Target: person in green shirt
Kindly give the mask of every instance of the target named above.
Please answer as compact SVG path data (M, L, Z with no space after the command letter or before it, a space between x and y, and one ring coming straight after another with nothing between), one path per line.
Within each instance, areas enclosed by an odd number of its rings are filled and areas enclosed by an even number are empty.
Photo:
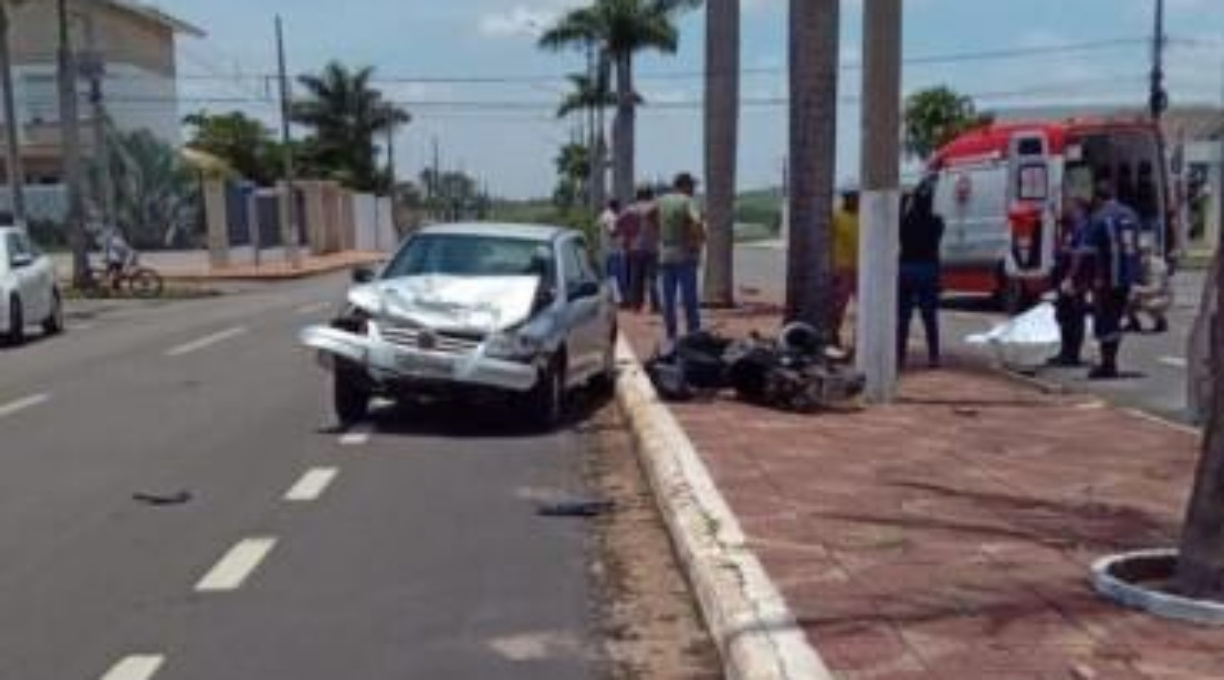
M684 307L687 334L691 334L700 330L701 324L698 294L698 274L705 233L694 196L698 182L688 173L680 173L674 180L672 190L657 200L660 229L660 270L662 282L663 311L668 342L674 342L678 335L677 296Z

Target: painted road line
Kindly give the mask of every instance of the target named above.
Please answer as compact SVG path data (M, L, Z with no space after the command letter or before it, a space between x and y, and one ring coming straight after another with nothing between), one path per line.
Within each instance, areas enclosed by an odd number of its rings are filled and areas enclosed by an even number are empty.
M248 332L247 327L235 327L208 335L198 339L169 349L164 353L169 357L178 357L200 351L224 341Z
M1159 360L1160 363L1167 366L1184 369L1188 367L1188 360L1184 358L1172 356L1162 356Z
M237 590L258 567L277 543L277 539L269 537L246 538L234 546L197 584L195 588L196 592L216 592Z
M32 395L4 404L0 404L0 418L11 416L17 413L42 404L50 400L50 395L44 393Z
M165 661L165 657L161 655L133 655L125 658L116 663L106 674L102 676L100 680L148 680L154 677Z
M333 304L329 302L316 302L298 307L294 313L298 315L312 315L323 311L329 308Z
M341 446L362 446L370 442L371 436L371 431L365 428L361 428L347 432L340 436L338 441Z
M339 473L338 468L329 468L319 467L308 470L289 490L284 497L284 501L295 502L308 502L318 500Z

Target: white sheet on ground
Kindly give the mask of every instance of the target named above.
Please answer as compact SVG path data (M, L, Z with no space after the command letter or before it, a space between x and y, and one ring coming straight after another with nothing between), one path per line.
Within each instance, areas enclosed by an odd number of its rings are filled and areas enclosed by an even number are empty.
M1061 341L1061 337L1054 306L1045 301L1024 313L996 326L988 332L971 335L964 338L968 344L991 347L999 361L1009 367L1031 369L1042 365L1057 352Z

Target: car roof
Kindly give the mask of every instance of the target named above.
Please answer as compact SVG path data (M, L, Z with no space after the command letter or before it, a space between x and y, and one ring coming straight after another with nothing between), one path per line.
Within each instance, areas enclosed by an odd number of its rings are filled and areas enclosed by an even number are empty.
M545 225L484 222L474 222L470 223L454 223L430 225L422 228L416 233L422 235L448 235L511 238L541 242L550 242L563 235L573 233L573 230L564 227Z

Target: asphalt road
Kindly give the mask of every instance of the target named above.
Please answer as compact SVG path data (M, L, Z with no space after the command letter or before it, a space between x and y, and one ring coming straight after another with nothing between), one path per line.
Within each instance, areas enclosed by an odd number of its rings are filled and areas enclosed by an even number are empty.
M448 411L381 411L369 427L350 432L332 430L325 376L293 341L298 327L326 316L345 283L337 277L214 299L157 306L91 302L71 309L68 334L0 352L0 678L25 680L208 680L468 678L579 679L592 676L585 532L580 524L535 515L539 498L582 491L577 432L526 437L504 421Z
M1195 316L1206 274L1201 271L1184 271L1174 278L1176 305L1170 316L1170 333L1158 335L1128 335L1124 342L1121 363L1128 377L1122 380L1099 382L1086 380L1087 369L1042 369L1037 377L1077 391L1091 393L1119 404L1183 422L1187 421L1185 388L1187 337ZM781 299L785 289L785 251L779 247L761 246L742 246L735 252L738 284L768 298ZM958 351L979 353L983 350L963 342L967 335L987 331L1005 318L980 300L947 300L942 318L946 343ZM1089 358L1094 357L1095 347L1088 347ZM913 332L920 333L919 324L915 320Z

